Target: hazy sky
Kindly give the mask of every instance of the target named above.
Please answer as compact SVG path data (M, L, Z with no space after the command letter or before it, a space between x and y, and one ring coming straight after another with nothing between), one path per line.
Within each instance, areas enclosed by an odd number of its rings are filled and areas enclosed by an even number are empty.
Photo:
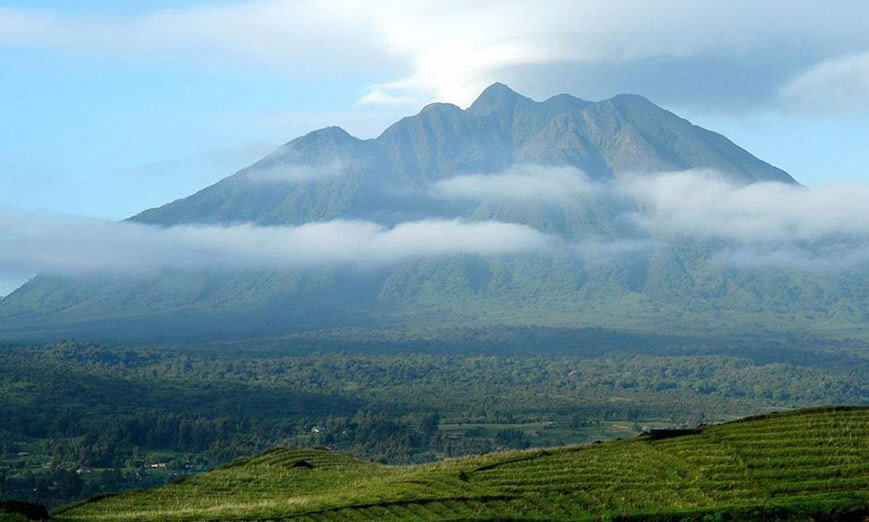
M194 1L25 1L0 3L0 189L0 209L43 210L117 219L182 196L234 172L273 147L315 128L337 123L359 137L375 137L389 123L437 99L465 106L488 84L498 80L538 100L564 91L593 101L621 92L637 92L701 125L717 130L809 185L832 181L869 181L869 3L860 1L703 1L400 2Z

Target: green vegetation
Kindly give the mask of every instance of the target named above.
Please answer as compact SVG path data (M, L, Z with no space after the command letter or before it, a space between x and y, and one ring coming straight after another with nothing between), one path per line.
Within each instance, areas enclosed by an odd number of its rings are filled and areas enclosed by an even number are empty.
M185 478L165 487L130 493L58 509L53 515L62 520L271 519L332 520L489 520L496 519L559 520L611 519L692 520L803 520L816 518L862 520L869 512L869 409L840 407L771 414L739 422L706 426L683 434L670 432L665 437L647 436L599 444L496 454L407 467L391 467L365 461L324 449L276 449L258 457L241 459L206 474Z
M510 166L576 166L597 183L661 170L712 169L737 182L794 180L718 135L702 129L638 96L623 95L596 103L561 95L537 104L496 83L467 109L435 103L370 140L359 140L334 127L295 139L255 164L195 194L133 217L130 221L160 226L249 223L266 227L352 219L390 225L428 218L519 223L553 236L551 249L500 255L391 256L386 244L378 255L395 263L332 265L293 269L293 263L245 263L98 275L41 274L0 301L0 339L35 343L72 337L136 344L121 348L85 342L0 346L0 502L0 520L18 519L31 501L51 508L98 495L100 499L56 511L66 519L168 518L557 519L640 517L655 519L781 519L866 516L866 409L840 409L788 414L682 432L676 430L771 411L832 404L869 405L869 279L866 264L840 270L804 270L799 262L776 268L730 260L735 243L644 226L645 199L594 190L558 202L436 197L436 183L456 175L502 172ZM339 165L340 175L290 183L262 183L276 169ZM842 236L805 244L805 253L836 252ZM628 437L653 428L668 428L643 438L593 445L593 441ZM104 498L127 490L170 484L166 487Z
M600 330L514 329L459 331L440 334L356 331L326 332L255 342L229 342L204 346L122 348L75 342L43 346L7 346L0 349L0 499L20 499L53 506L99 494L163 484L182 474L193 474L280 445L299 447L325 446L363 458L395 464L423 463L502 450L562 446L631 436L644 430L724 421L772 410L827 404L869 405L869 352L862 343L791 337L704 340L649 336Z
M752 156L722 136L700 128L638 96L624 95L594 103L563 95L538 103L496 84L466 111L450 104L433 104L414 116L396 122L378 138L362 141L333 126L292 140L258 162L190 196L138 214L130 221L161 226L250 223L265 226L362 219L387 225L427 218L500 221L525 225L562 239L564 247L504 256L462 255L406 258L378 268L329 265L311 269L274 268L220 269L159 270L152 274L76 277L42 274L0 301L0 340L41 340L73 337L115 342L243 338L324 328L504 325L633 328L653 332L722 332L860 330L864 336L869 315L869 279L865 265L842 270L811 270L789 265L762 267L725 261L739 244L667 234L631 224L647 204L621 197L571 194L564 202L504 201L497 198L446 200L433 196L433 183L459 175L502 172L512 165L574 166L601 183L634 174L711 168L734 182L794 181L788 174ZM302 183L263 183L261 176L306 165L314 171L338 163L342 174ZM823 257L842 248L822 241L803 246Z

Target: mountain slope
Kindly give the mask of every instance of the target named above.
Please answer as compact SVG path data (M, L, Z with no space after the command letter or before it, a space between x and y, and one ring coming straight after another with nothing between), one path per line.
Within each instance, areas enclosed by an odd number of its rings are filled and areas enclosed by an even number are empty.
M532 324L678 330L695 327L751 330L802 325L824 328L861 325L869 318L869 277L769 269L739 269L715 261L721 246L694 240L660 243L649 232L632 229L625 236L625 215L640 209L591 194L566 194L555 204L543 198L514 199L445 197L436 191L446 181L477 174L501 174L519 168L582 170L591 182L605 186L614 180L672 170L713 169L735 183L773 181L796 183L788 174L758 159L720 135L694 125L637 95L622 95L595 103L563 94L538 103L499 84L493 84L467 109L436 103L392 125L376 138L362 141L335 127L318 130L287 143L256 163L188 197L131 217L130 221L158 226L253 224L263 226L292 225L331 220L367 220L386 226L422 219L492 220L526 225L557 238L564 246L552 252L497 256L463 255L405 259L388 266L363 270L327 266L309 269L177 270L136 277L111 276L80 278L41 275L0 301L0 339L85 337L103 340L166 339L279 334L313 328L463 324Z
M740 182L772 181L795 182L787 173L760 160L718 134L702 129L637 95L621 95L594 104L565 94L537 103L498 83L489 86L466 111L452 104L435 103L387 128L377 139L359 140L337 127L321 129L291 141L249 167L189 197L141 213L131 219L142 223L159 224L252 222L262 224L296 224L340 218L364 218L387 223L418 217L454 214L456 209L428 198L406 197L411 190L424 190L429 183L461 174L500 172L514 164L569 166L581 169L594 179L605 179L628 173L713 168Z
M869 408L826 408L768 415L728 424L707 426L692 430L659 432L633 439L586 446L496 454L410 467L387 467L321 449L277 449L159 489L135 492L59 510L55 514L59 520L274 519L291 520L592 520L619 515L622 520L806 520L813 516L859 520L869 513Z

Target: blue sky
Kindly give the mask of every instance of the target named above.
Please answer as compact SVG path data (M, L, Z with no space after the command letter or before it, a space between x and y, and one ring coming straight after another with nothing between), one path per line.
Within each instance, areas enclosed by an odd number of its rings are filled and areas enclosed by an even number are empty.
M436 100L467 105L484 85L499 80L538 100L564 91L588 99L601 99L620 92L638 92L703 126L716 130L810 185L843 180L869 181L869 36L862 34L869 8L854 2L769 2L761 9L749 2L729 2L725 12L717 2L486 2L473 6L458 2L420 2L411 7L401 2L305 2L268 0L249 2L49 2L3 2L0 7L0 88L3 124L0 135L0 208L49 211L117 219L193 192L254 161L271 148L318 127L336 124L361 137L372 137L396 119ZM669 12L666 18L648 16L648 12Z
M235 70L201 69L178 63L132 63L127 59L82 57L47 51L0 51L4 66L0 75L0 88L5 104L0 140L6 144L0 153L3 187L0 205L51 210L117 218L196 190L255 160L274 146L326 121L317 121L317 115L356 101L346 93L264 70ZM302 121L294 122L294 111Z

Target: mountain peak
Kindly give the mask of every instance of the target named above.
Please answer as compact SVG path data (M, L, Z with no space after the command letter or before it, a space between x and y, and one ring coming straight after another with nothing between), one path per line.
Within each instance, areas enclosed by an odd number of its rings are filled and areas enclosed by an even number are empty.
M337 126L331 126L312 131L289 142L284 146L310 146L330 144L343 144L360 141L342 128Z
M457 106L450 103L438 102L434 102L427 105L421 109L420 114L437 113L455 112L459 112L462 110Z
M499 82L495 82L486 88L472 104L467 110L475 113L485 113L510 108L520 101L531 101L530 99L516 92L506 85Z
M340 126L330 126L310 132L305 137L311 137L335 139L356 139Z
M632 93L619 93L612 97L613 100L622 101L629 101L640 102L644 103L653 104L649 99L641 95Z
M641 95L629 93L620 93L607 100L614 105L619 106L644 107L662 109L649 99Z
M483 98L487 96L498 95L508 95L516 97L523 97L521 95L502 82L494 82L484 89L479 98Z

